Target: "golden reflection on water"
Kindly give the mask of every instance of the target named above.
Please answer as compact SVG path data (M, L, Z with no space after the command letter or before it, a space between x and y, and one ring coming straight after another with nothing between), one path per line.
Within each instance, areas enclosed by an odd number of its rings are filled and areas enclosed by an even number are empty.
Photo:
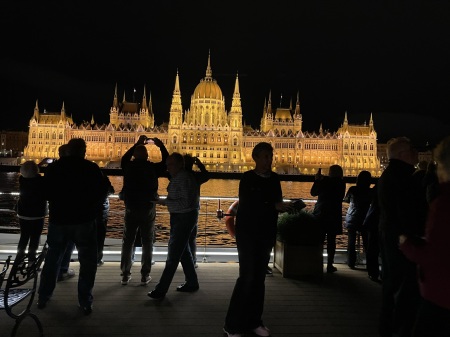
M219 206L218 200L201 200L201 204L199 216L197 244L204 246L235 246L235 241L228 233L226 228L224 219L219 220L216 216L216 212ZM239 180L214 179L204 183L201 187L201 197L217 197L238 198ZM124 207L123 202L116 198L112 198L110 215L108 225L109 229L107 235L111 238L121 238L122 234ZM310 190L313 182L295 182L281 181L282 188L284 199L294 199L298 198L307 199L316 199L311 197ZM166 207L158 205L156 221L157 228L156 237L158 243L167 243L170 228L169 223L169 215ZM111 176L110 179L114 187L117 194L122 188L123 178L120 176ZM163 196L167 195L167 190L168 180L160 177L158 193ZM220 208L226 213L228 209L234 200L220 199ZM346 236L339 236L337 239L338 249L346 245ZM312 209L314 203L308 203L308 209ZM343 204L344 208L343 212L346 212L347 205Z
M198 244L202 246L235 246L235 241L227 232L224 219L219 220L216 216L216 212L219 206L218 200L201 200L201 206L199 215ZM220 208L226 213L229 207L238 196L239 180L212 179L201 186L201 197L225 197L229 199L220 199ZM118 199L117 195L121 190L123 182L123 176L109 176L111 182L115 189L115 196L110 199L110 208L107 237L121 239L123 229L124 203ZM297 182L281 181L284 199L293 199L300 198L308 200L314 199L309 195L312 182ZM156 235L158 244L167 244L169 232L169 215L165 206L157 206L157 216L156 220L157 230ZM18 192L18 173L0 174L0 192ZM3 233L19 233L18 220L13 212L7 216L3 216L0 222ZM0 208L13 209L15 201L11 195L7 198L0 196ZM158 193L163 196L167 195L168 180L160 177ZM345 234L337 237L338 248L345 248L347 239ZM343 214L345 214L349 205L343 203ZM309 210L315 204L307 202ZM46 226L42 233L46 235ZM352 185L347 184L347 188Z

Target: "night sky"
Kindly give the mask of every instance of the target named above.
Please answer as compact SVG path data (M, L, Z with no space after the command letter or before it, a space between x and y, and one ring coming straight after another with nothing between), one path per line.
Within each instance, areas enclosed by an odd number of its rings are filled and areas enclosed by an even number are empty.
M321 123L324 129L336 131L343 121L345 110L351 124L368 122L372 112L380 143L393 136L406 135L418 144L435 143L450 132L450 6L448 1L381 1L374 5L372 1L278 1L269 3L249 1L166 1L112 1L98 2L70 1L41 4L36 1L10 1L1 4L0 19L1 48L0 59L1 101L0 130L26 130L37 99L40 109L52 112L60 111L64 100L66 111L78 123L93 118L100 123L108 122L116 82L120 101L125 90L127 100L131 101L136 88L135 99L141 102L144 84L151 94L157 124L167 122L177 69L179 73L183 106L185 110L189 108L191 94L205 74L209 51L213 75L225 96L226 109L230 109L236 73L239 77L244 121L258 129L265 100L271 90L273 107L288 107L292 98L294 104L299 91L305 131L318 131Z

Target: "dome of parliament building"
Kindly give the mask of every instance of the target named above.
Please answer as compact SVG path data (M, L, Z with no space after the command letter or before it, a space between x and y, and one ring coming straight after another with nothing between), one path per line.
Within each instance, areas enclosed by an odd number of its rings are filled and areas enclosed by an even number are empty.
M223 99L222 91L217 82L217 81L212 78L212 74L209 62L206 73L206 77L200 81L200 82L196 87L193 94L193 99L201 98L210 99L214 99L222 101Z

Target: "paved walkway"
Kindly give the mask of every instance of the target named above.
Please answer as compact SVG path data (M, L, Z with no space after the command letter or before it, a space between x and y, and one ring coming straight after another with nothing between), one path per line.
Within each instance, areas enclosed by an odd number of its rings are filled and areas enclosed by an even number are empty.
M94 293L94 312L89 316L84 316L77 306L77 277L58 283L53 296L45 309L39 310L34 302L32 309L39 317L44 327L45 336L51 337L58 336L70 337L74 336L112 336L223 337L222 327L229 301L238 272L238 264L234 262L224 263L200 263L198 269L200 289L197 293L180 293L175 291L176 286L183 282L183 274L180 266L176 274L170 290L164 300L156 301L147 297L147 292L152 289L158 281L164 267L164 262L157 262L153 267L151 274L153 279L148 286L140 286L139 265L135 264L132 270L132 279L129 285L123 287L120 283L120 275L119 262L107 262L98 269ZM273 337L343 337L352 336L377 337L377 320L380 304L381 286L368 279L366 270L351 270L344 264L337 264L338 272L331 274L325 274L321 282L283 278L279 272L274 269L274 275L266 278L266 289L265 310L263 315L264 323L271 329ZM17 336L37 336L37 330L32 319L26 319L22 324ZM4 312L0 311L0 336L8 336L14 323ZM79 266L77 262L70 264L78 274Z

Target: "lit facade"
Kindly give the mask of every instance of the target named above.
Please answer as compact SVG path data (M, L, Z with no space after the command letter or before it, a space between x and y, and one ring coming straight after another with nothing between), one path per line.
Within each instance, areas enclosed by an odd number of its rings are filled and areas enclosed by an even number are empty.
M145 86L141 103L128 102L124 94L120 103L116 86L108 124L99 125L93 120L78 125L65 113L64 102L60 113L40 113L37 101L29 126L28 144L25 148L22 160L34 159L38 161L46 157L58 157L58 147L72 138L84 138L87 144L87 158L98 163L102 167L118 167L122 155L136 142L140 135L144 134L149 137L158 137L165 143L169 153L174 152L187 153L200 158L209 171L242 172L252 168L254 163L251 157L252 148L259 142L264 141L271 143L274 148L273 170L283 174L315 174L320 166L326 174L328 166L335 164L342 165L345 176L355 176L362 170L369 170L374 177L381 175L380 162L377 156L377 136L371 115L368 125L351 125L345 112L341 127L335 132L324 132L321 126L318 133L303 131L299 95L297 94L295 106L274 108L271 101L271 93L264 104L259 131L243 124L243 114L239 86L239 78L236 76L231 106L228 112L225 106L225 99L217 82L213 76L209 57L205 76L196 87L192 95L189 110L183 111L182 105L179 74L176 74L168 123L157 126L152 106L151 94L148 99ZM153 145L147 145L151 160L157 161L161 159L159 149Z

